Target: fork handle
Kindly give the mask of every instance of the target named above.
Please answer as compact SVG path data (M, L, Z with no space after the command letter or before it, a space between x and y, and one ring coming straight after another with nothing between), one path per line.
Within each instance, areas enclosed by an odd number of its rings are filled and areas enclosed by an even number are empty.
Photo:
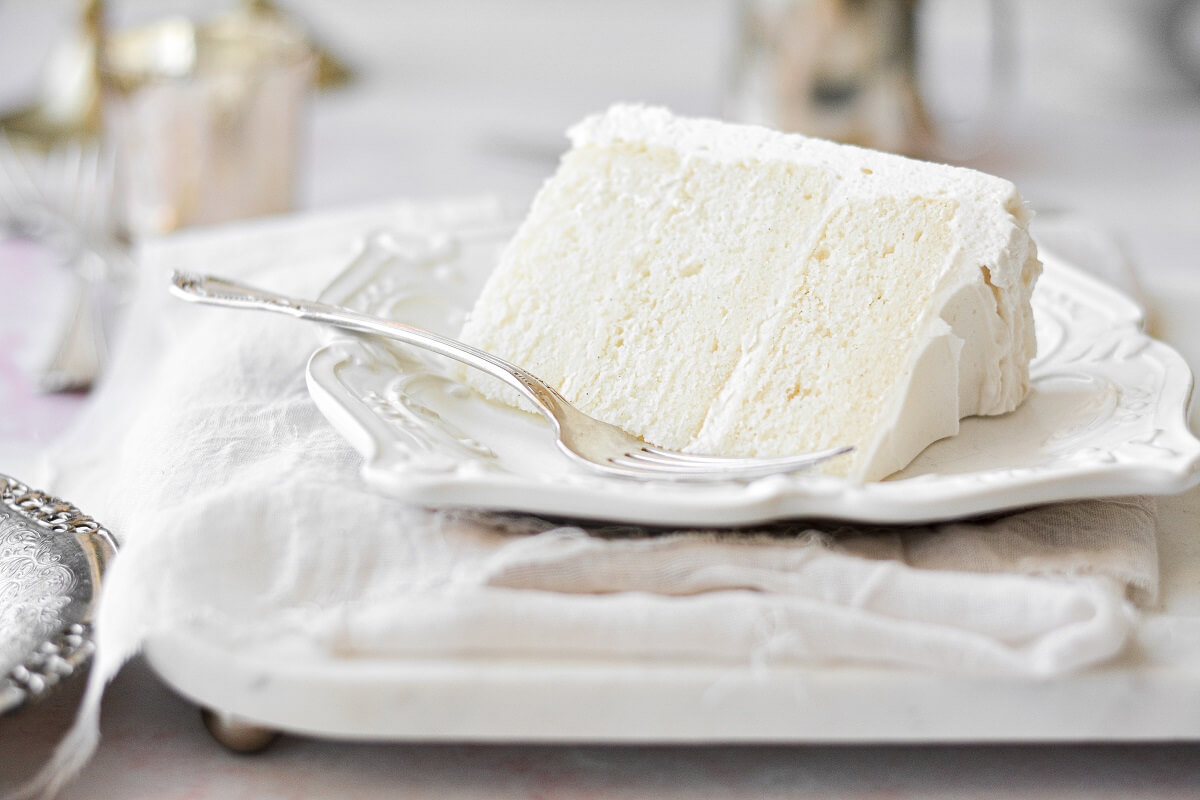
M343 307L317 301L303 300L216 277L175 272L172 277L171 292L184 300L223 307L270 311L354 331L378 335L412 345L452 359L497 378L516 390L535 405L559 432L560 426L557 415L571 408L555 389L531 373L503 359L465 343L418 327L362 313Z

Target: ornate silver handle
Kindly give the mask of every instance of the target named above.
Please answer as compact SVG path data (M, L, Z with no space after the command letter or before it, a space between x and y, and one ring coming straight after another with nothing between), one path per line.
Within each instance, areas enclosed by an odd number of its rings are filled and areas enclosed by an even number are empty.
M301 319L316 321L351 330L379 335L419 347L478 369L506 383L536 405L552 423L557 432L560 426L558 415L570 405L555 389L531 373L494 355L457 340L417 327L360 313L346 308L315 301L297 299L220 278L176 272L172 277L171 292L184 300L222 306L272 311Z

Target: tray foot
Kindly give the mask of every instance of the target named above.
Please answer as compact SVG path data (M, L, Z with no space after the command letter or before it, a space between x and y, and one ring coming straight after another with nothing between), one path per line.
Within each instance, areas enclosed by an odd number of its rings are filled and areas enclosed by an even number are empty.
M232 714L202 707L200 711L203 724L216 741L230 751L241 754L251 754L260 752L265 749L280 736L278 731L250 723Z

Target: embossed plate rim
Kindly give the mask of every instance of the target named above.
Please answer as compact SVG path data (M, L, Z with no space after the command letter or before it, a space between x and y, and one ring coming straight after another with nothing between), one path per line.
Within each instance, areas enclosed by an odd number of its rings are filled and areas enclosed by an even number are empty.
M0 715L41 699L65 679L76 674L90 659L94 650L92 623L104 574L116 550L116 543L110 532L71 503L32 488L16 478L0 473L0 520L19 519L28 524L27 528L9 532L30 532L41 535L41 543L52 546L48 559L61 564L63 537L71 537L71 546L78 548L85 562L88 574L85 580L74 579L63 602L63 608L76 607L77 613L61 620L59 625L45 638L37 642L22 661L0 678ZM0 635L18 635L18 631L0 631ZM13 578L12 588L19 590L18 578ZM4 585L0 584L0 595L4 595ZM76 594L87 591L86 597Z
M547 475L526 475L488 465L454 442L470 442L470 436L435 437L414 446L348 382L368 374L404 374L387 349L362 338L339 333L312 354L307 369L308 388L321 411L364 457L363 479L383 492L417 504L438 507L470 507L661 526L738 526L801 517L872 523L914 523L953 519L1087 497L1177 493L1200 483L1200 443L1187 428L1186 413L1192 385L1192 374L1180 355L1142 330L1143 313L1131 299L1049 252L1035 296L1040 344L1053 345L1036 360L1032 372L1040 379L1108 381L1117 393L1111 410L1155 427L1151 436L1088 452L1088 443L1101 444L1124 429L1115 422L1069 434L1079 439L1058 464L998 463L962 474L920 474L957 446L967 447L992 420L967 420L960 435L932 446L910 467L888 481L858 485L822 476L778 476L750 483L700 487L626 481L581 474L546 448ZM423 251L417 237L406 236L401 247L386 233L368 237L358 255L322 295L322 299L380 313L381 277L405 276L429 298L463 306L470 300L440 297L482 279L470 271L488 268L485 251L475 265L463 254L473 247L502 246L507 227L486 226L438 232ZM1134 410L1122 406L1138 388L1134 367L1161 375L1161 385ZM524 414L499 410L475 395L479 414L498 415L495 425L523 427ZM435 412L466 402L446 390ZM422 418L415 424L447 428L449 422ZM429 409L389 409L418 416ZM443 278L462 267L457 283ZM1092 326L1085 329L1077 318L1081 313Z

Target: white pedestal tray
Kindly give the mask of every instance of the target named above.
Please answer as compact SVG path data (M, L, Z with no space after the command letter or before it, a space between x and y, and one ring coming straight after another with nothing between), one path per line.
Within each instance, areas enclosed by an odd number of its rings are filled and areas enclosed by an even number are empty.
M1191 530L1200 515L1200 490L1160 499L1163 604L1141 622L1135 641L1120 660L1080 674L1053 680L1002 679L839 663L792 668L630 661L337 658L295 636L232 651L184 629L147 645L147 658L168 684L203 707L220 711L217 738L266 743L260 729L346 739L515 742L976 742L1200 739L1200 549ZM1200 448L1184 423L1192 376L1176 352L1143 334L1137 306L1106 286L1051 257L1037 300L1042 353L1035 367L1035 400L1018 420L968 420L960 437L936 444L896 480L866 488L831 487L822 479L730 488L701 500L667 492L618 504L625 521L662 524L730 524L806 515L895 522L951 517L1091 495L1183 492L1196 482ZM506 456L512 429L491 440L471 426L471 405L440 380L402 383L425 388L399 397L394 365L371 360L401 358L403 368L434 370L428 361L339 336L313 355L309 388L327 416L367 458L364 478L384 491L430 504L469 504L591 516L614 505L611 486L572 477L557 485L527 459ZM477 292L478 279L457 270L466 261L492 257L497 239L490 234L439 243L451 260L375 241L327 291L325 297L375 311L403 312L403 297L422 296L426 317L412 320L429 328L452 326L465 297L448 297L438 286ZM429 304L429 289L402 284L416 275L432 284L445 302ZM435 460L416 458L403 445L415 437ZM979 447L980 437L1004 444L998 452ZM434 413L400 414L410 402ZM462 447L462 429L480 447ZM481 468L459 468L472 460L490 462ZM433 428L414 430L413 418Z

